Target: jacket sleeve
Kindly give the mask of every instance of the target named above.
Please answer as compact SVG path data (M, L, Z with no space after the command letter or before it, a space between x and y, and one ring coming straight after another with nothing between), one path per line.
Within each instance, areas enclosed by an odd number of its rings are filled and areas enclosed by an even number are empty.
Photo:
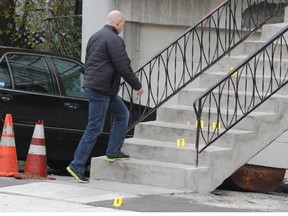
M138 90L142 87L142 85L136 76L131 67L131 61L129 58L125 49L125 45L123 40L121 37L117 37L116 39L108 44L108 51L113 65L115 69L120 75L133 89Z

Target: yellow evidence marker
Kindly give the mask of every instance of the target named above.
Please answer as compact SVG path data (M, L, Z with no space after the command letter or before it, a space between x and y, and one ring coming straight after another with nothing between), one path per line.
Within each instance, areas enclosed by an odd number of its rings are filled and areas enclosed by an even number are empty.
M177 139L177 146L180 147L184 147L185 145L185 139Z
M232 66L230 69L230 72L234 70L234 68ZM236 75L238 74L238 71L237 71L233 74Z
M200 122L200 128L203 128L204 126L204 121L202 119ZM198 121L196 121L196 128L198 128Z
M114 201L113 205L114 207L118 207L124 204L124 202L123 198L117 197L119 198L115 198Z
M220 123L219 122L217 123L218 122L213 122L212 125L212 129L216 130L214 129L217 129L215 128L220 129Z

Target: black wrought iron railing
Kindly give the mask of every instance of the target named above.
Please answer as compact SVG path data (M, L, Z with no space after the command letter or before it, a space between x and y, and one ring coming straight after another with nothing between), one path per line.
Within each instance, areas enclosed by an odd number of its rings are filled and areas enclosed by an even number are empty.
M131 115L131 119L128 131L132 130L138 123L148 118L155 113L156 109L176 94L211 66L218 61L244 40L252 33L256 31L272 17L281 12L288 3L288 0L271 1L245 0L227 0L218 6L201 20L190 28L181 36L161 51L141 67L136 72L142 83L146 92L140 97L124 82L122 85L122 98L131 102L129 107Z
M244 60L221 80L196 99L193 105L197 118L197 128L196 139L197 159L196 164L198 164L198 155L253 111L284 86L288 83L288 25L264 44L266 45L257 50ZM200 143L204 145L201 148Z

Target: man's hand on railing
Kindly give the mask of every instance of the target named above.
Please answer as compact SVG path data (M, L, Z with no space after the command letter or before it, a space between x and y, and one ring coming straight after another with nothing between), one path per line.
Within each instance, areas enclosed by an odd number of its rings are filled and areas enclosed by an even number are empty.
M138 90L137 91L137 95L139 95L139 96L143 94L144 91L142 87Z

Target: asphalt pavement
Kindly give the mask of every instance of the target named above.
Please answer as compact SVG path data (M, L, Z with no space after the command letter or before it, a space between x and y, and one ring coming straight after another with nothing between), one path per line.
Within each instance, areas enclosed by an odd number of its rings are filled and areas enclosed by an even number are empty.
M0 210L2 216L5 213L50 212L62 213L65 212L102 212L114 214L113 212L122 213L153 212L157 213L180 212L248 212L288 212L288 192L259 193L232 191L218 189L210 193L204 194L194 193L178 190L140 185L105 181L92 181L87 184L79 183L70 176L66 176L48 175L49 179L42 180L32 179L16 179L12 177L0 177Z

